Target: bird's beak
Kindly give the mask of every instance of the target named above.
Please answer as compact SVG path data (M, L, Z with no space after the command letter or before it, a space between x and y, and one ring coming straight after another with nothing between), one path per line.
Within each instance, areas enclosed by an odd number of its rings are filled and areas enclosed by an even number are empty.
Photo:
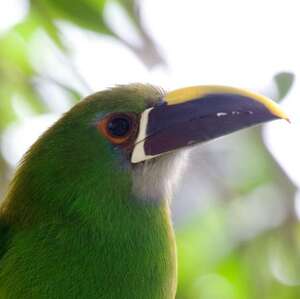
M216 86L195 86L176 90L165 95L162 99L161 103L144 111L141 116L139 131L132 154L131 159L132 163L137 163L183 147L207 141L230 133L235 131L261 123L277 119L283 119L288 120L287 116L276 103L261 95L245 90L230 87Z

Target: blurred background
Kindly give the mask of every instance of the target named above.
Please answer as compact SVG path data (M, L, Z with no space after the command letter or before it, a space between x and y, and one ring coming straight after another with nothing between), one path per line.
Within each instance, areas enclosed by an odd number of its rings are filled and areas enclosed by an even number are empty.
M159 1L147 0L12 0L0 2L0 196L3 197L18 162L22 155L41 133L74 104L87 94L118 84L136 82L148 82L169 89L198 84L222 84L248 88L262 93L281 103L290 117L292 125L279 121L224 137L193 150L191 157L192 162L178 187L172 209L178 242L179 274L178 299L275 299L300 298L300 194L298 190L300 183L299 142L300 74L299 9L297 1L289 0L268 1L264 0L163 0Z

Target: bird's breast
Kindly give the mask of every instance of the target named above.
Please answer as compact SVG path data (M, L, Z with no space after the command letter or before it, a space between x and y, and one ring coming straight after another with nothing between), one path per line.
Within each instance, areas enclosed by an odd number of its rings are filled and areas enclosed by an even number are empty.
M169 218L168 211L163 209L155 212L155 208L144 212L138 211L137 221L129 221L122 223L122 226L109 224L101 229L81 227L75 224L71 225L46 225L37 227L30 230L16 232L11 241L10 248L1 263L0 288L1 298L74 298L143 299L175 299L176 279L176 251L173 232Z

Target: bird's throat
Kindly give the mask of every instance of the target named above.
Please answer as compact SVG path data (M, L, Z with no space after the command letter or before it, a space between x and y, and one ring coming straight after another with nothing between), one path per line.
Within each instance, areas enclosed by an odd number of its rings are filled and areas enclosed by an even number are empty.
M170 201L173 197L175 191L179 184L187 163L189 154L189 149L184 149L176 152L167 154L151 160L148 160L135 166L133 170L133 194L138 198L147 201L155 201L166 200Z

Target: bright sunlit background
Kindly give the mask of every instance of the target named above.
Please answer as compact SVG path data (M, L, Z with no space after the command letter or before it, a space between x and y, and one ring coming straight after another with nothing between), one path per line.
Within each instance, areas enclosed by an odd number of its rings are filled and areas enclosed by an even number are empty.
M77 0L12 0L0 2L0 196L4 195L15 168L22 155L41 133L74 104L89 93L119 84L137 82L146 82L161 86L167 90L195 84L221 84L248 88L262 93L279 102L290 116L291 124L279 121L224 137L195 149L190 157L192 161L178 189L173 205L173 216L177 234L179 261L179 276L178 299L267 299L300 298L300 194L298 190L300 183L299 143L300 125L300 77L299 2L294 0L188 0L184 1L166 0Z

